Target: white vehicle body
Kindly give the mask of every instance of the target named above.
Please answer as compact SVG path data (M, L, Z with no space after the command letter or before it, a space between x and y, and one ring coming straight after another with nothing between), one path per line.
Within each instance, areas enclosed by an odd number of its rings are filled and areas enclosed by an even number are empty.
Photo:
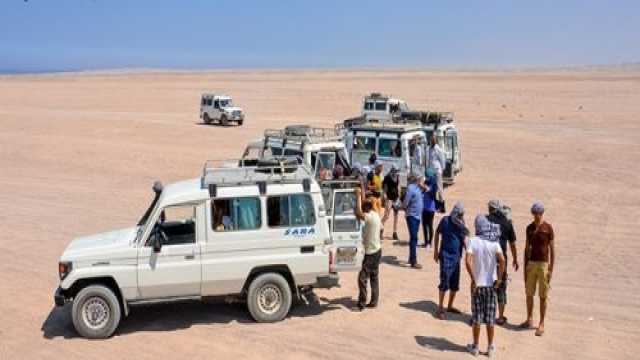
M73 302L74 325L83 336L100 338L110 336L115 329L93 329L99 322L102 307L74 303L89 286L100 286L116 295L125 317L131 305L153 302L161 302L217 296L236 296L247 300L253 317L258 321L278 321L288 313L288 307L276 313L255 314L251 306L253 284L263 275L286 279L289 289L280 289L282 298L289 290L294 297L307 288L337 286L339 271L358 271L363 257L360 229L353 210L354 194L352 190L336 190L332 195L332 203L341 204L328 211L320 188L309 169L301 166L286 174L277 174L272 170L252 167L238 168L215 168L209 165L204 168L203 177L170 184L158 192L147 212L136 226L126 229L79 238L72 241L60 258L60 285L54 298L57 305ZM103 304L102 308L114 309Z
M428 154L428 148L431 135L435 132L438 142L444 153L446 166L443 175L443 183L448 184L453 184L456 175L462 170L462 159L458 141L458 132L454 124L450 123L439 125L425 125L419 122L410 122L406 123L368 121L348 128L345 137L345 142L349 150L351 164L367 165L372 154L383 163L385 174L394 164L400 171L400 184L402 188L406 187L407 176L411 173L424 174L429 161ZM421 153L421 157L415 155Z
M410 110L407 104L404 100L392 98L387 96L376 93L372 93L364 98L362 110L362 116L366 119L372 121L391 121L395 117L400 116L401 113L410 111Z
M240 107L234 106L232 98L226 95L209 93L206 93L201 96L200 109L200 117L204 123L209 124L215 122L224 125L228 125L231 121L235 122L239 125L242 125L244 121L245 115L243 111Z
M242 158L249 161L277 156L292 156L299 157L305 165L312 169L319 179L321 170L327 170L328 174L333 171L336 165L342 166L346 173L350 173L350 166L347 146L343 140L343 136L334 129L314 128L302 125L294 125L281 130L266 130L263 138L249 143L244 152Z

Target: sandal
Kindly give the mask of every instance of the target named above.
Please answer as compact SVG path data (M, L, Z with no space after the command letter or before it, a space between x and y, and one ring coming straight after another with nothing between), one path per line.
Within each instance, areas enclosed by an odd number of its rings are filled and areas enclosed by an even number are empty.
M438 310L436 314L436 318L440 319L441 320L445 320L445 311L443 310Z
M542 329L538 328L535 333L535 337L536 336L540 337L544 335L544 329Z
M503 316L504 317L501 317L496 320L496 324L501 326L506 324L507 322L507 318Z

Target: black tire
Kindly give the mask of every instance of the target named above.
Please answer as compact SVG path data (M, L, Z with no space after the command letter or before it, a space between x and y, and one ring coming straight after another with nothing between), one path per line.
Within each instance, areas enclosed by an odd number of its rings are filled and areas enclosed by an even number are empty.
M228 120L226 115L222 115L220 119L221 124L224 126L228 126Z
M292 304L292 297L291 290L287 281L282 275L275 273L267 273L258 276L250 283L247 299L247 305L252 318L257 322L265 323L281 321L287 316Z
M93 339L101 339L110 337L114 332L118 326L121 318L121 309L118 299L112 290L105 286L101 285L92 285L84 288L78 292L73 302L72 311L72 318L75 329L82 337Z
M243 124L243 120L238 120L237 122L238 126L242 126Z
M205 124L211 124L211 120L208 114L206 112L203 116L203 120Z

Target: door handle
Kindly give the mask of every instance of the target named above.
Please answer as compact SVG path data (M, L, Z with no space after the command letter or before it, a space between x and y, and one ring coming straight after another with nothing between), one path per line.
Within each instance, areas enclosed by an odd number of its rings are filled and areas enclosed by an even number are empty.
M184 259L188 260L192 260L195 259L195 255L191 254L192 255L186 255L185 254Z

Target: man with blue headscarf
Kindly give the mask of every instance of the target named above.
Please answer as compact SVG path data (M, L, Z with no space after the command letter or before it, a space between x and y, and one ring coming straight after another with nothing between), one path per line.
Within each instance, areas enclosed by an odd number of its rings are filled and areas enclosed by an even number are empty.
M461 312L452 306L456 295L459 289L460 275L460 261L463 249L466 245L465 240L469 232L465 225L464 216L464 207L462 203L458 201L451 211L450 215L442 218L436 230L434 245L434 261L440 264L439 305L437 316L440 319L444 319L445 311L443 307L443 303L446 292L449 291L449 300L447 308L447 312L457 313Z

